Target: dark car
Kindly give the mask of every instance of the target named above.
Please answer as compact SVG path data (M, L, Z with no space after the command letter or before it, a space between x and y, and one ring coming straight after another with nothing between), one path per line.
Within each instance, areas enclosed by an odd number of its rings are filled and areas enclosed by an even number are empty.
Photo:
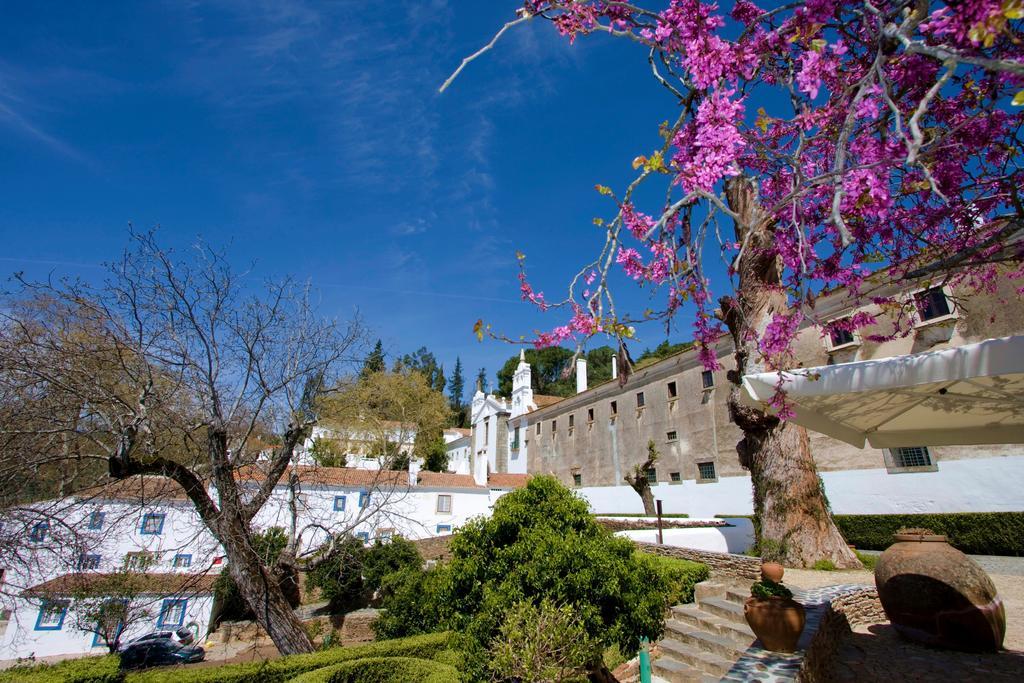
M205 656L204 648L197 646L185 646L166 638L161 638L132 643L121 652L120 667L125 668L142 668L146 667L189 663L202 661Z
M123 646L122 650L134 644L146 641L162 639L167 639L182 645L192 645L194 640L193 632L186 628L180 628L176 630L165 630L153 631L133 639Z

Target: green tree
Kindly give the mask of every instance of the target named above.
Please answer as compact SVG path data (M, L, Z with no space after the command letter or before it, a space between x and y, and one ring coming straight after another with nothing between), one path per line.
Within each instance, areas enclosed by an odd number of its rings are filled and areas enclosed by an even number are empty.
M254 618L254 613L242 595L228 568L224 568L214 583L214 594L220 609L216 618L220 621L246 620ZM279 527L271 527L259 533L254 534L252 540L253 548L265 566L273 567L289 542L285 530ZM276 580L294 609L299 603L298 596L292 589L291 585L295 577L290 576L274 575Z
M536 476L524 487L499 499L490 518L476 518L465 525L451 540L452 560L425 572L411 571L391 575L386 582L385 612L374 628L381 638L448 629L463 634L469 672L481 679L487 670L488 651L514 606L526 599L537 604L546 598L559 605L568 605L590 636L603 647L616 644L624 651L636 651L641 636L656 638L661 632L670 590L667 579L652 559L636 551L630 540L617 538L597 524L586 503L551 476ZM595 675L608 674L597 655L586 666Z
M438 392L443 392L446 384L443 365L439 364L434 354L425 347L421 347L412 354L407 354L401 357L395 364L396 370L401 369L418 372L424 376L430 388Z
M544 598L538 606L527 600L517 603L509 612L491 645L489 651L492 680L513 683L541 683L582 679L590 663L600 657L600 643L593 638L570 605L558 605L549 598Z
M567 397L576 394L575 370L572 359L575 352L562 347L550 347L542 349L525 349L525 359L531 366L531 382L534 393L554 396ZM592 350L586 354L588 385L592 386L611 379L612 356L616 353L611 347L603 346ZM514 374L519 362L519 354L517 353L507 359L497 374L499 395L511 396Z
M362 541L351 536L347 536L332 545L330 555L319 562L307 574L306 590L319 589L321 596L329 602L329 608L332 613L343 613L362 608L368 600L362 576L366 550Z
M635 367L637 369L650 365L658 361L668 357L682 352L688 350L694 346L694 342L690 341L674 344L669 343L666 339L653 349L645 349L637 359Z
M488 382L486 369L485 367L481 367L478 372L477 379L477 386L480 390L486 394L488 391Z
M328 438L318 437L313 440L310 449L310 454L315 462L321 466L330 467L345 467L347 464L347 456L334 440Z
M450 404L452 411L456 413L460 411L464 402L464 380L462 370L461 359L457 357L455 366L451 377L448 384L450 400Z
M442 429L438 428L431 430L421 430L417 432L414 444L413 455L422 462L423 469L436 472L442 472L446 470L448 465L448 459L447 448Z
M383 350L382 342L379 338L375 344L374 348L365 360L360 375L361 378L365 378L375 373L386 371L385 358L385 354Z

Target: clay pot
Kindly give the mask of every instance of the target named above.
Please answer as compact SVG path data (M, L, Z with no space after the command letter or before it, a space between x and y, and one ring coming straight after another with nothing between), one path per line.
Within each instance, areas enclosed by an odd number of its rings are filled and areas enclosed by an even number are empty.
M771 581L775 583L780 583L782 580L784 572L784 567L780 564L776 562L764 562L761 566L761 576L762 580Z
M744 615L748 624L765 649L778 652L795 652L799 638L805 626L806 618L804 607L791 598L774 597L764 598L750 597L744 603Z
M1005 633L1005 609L990 578L980 566L964 554L949 545L945 536L915 533L895 534L895 543L880 556L875 571L875 580L880 600L887 616L899 633L911 640L932 646L974 652L1000 650Z

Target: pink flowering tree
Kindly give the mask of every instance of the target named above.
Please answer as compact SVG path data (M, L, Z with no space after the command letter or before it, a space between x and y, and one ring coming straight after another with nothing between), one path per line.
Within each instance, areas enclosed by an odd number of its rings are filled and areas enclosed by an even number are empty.
M687 306L694 317L694 338L706 368L718 367L716 346L723 337L731 340L735 353L729 409L744 436L737 447L741 464L751 472L761 553L797 567L828 558L840 567L858 565L831 520L804 430L788 423L783 395L767 410L753 410L738 403L739 378L745 373L784 368L793 363L792 345L799 328L817 324L826 335L836 323L817 317L814 300L823 290L843 286L853 298L897 308L909 304L871 297L868 278L885 267L884 278L955 282L958 286L992 290L998 278L1024 277L1019 233L1022 223L1021 127L1024 122L1024 0L901 1L897 0L811 0L763 8L747 0L737 0L729 10L695 0L651 0L650 6L607 0L529 0L489 44L464 61L452 78L518 22L546 20L571 42L594 33L628 40L647 52L652 76L679 100L679 115L659 130L664 143L634 159L635 179L620 191L596 186L611 201L611 217L594 220L608 231L590 263L582 263L563 300L548 301L532 287L522 268L522 297L545 310L568 311L563 323L535 338L536 345L583 344L596 333L629 339L637 322L667 320ZM659 310L635 314L617 309L609 287L616 269L661 295ZM729 263L729 282L710 282L704 261L724 253ZM645 207L633 199L638 187L661 182L664 200ZM852 330L875 325L871 315L860 313L840 324ZM912 310L896 326L888 335L905 334L912 324ZM498 336L480 322L477 333Z

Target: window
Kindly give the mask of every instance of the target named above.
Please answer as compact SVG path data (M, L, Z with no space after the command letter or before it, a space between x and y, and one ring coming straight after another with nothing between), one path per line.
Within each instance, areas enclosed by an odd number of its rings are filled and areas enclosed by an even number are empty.
M452 496L449 494L439 494L437 498L436 512L442 514L450 514L452 510Z
M447 524L438 524L436 527L436 533L441 534L451 534L452 529L451 525Z
M636 395L636 405L638 409L645 407L645 401L644 392L638 392Z
M79 571L94 570L99 568L101 556L97 554L82 553L79 558L78 567Z
M580 473L575 473L571 476L573 476L573 483L575 487L580 487L582 484L582 477Z
M192 554L176 554L173 559L172 566L176 568L186 568L191 566L192 562Z
M648 469L646 472L646 476L649 484L657 484L657 476L656 469Z
M165 517L164 513L147 513L143 515L141 529L141 533L145 535L158 535L162 533Z
M713 481L717 480L716 470L714 462L697 463L698 473L698 481Z
M568 426L570 431L573 430L574 426L574 415L569 415L568 418Z
M666 441L673 442L678 440L678 436L677 431L673 430L666 433Z
M489 445L489 434L490 428L489 430L490 423L488 418L484 423L484 427L485 429L484 433L485 437L485 445Z
M377 531L377 537L379 540L387 542L391 540L394 534L394 528L384 528Z
M678 397L677 389L677 385L675 381L667 382L667 394L669 399L674 399Z
M682 481L680 472L670 472L670 483L675 484L680 484Z
M370 500L370 493L365 491L361 491L359 495L358 507L361 509L365 508L368 504Z
M845 328L834 327L830 329L829 334L830 348L834 349L854 343L854 336L852 331Z
M46 540L49 528L48 522L38 522L33 525L29 534L29 541L36 543L41 543Z
M365 543L369 542L369 533L364 531L355 533L355 537Z
M520 427L516 426L514 429L513 441L511 445L511 450L519 450L520 446Z
M154 564L156 559L154 553L140 551L126 553L125 558L125 568L128 570L141 571L145 571Z
M105 513L97 511L93 511L90 516L88 523L88 529L93 530L100 530L103 528L105 520Z
M592 423L594 420L594 408L588 408L587 411L587 417L588 423Z
M557 431L557 420L552 420L551 425L551 432L553 436Z
M936 287L925 290L914 295L915 303L922 322L931 320L951 315L951 309L948 300L942 287Z
M617 401L611 401L610 404L610 414L613 419L617 414Z
M176 627L183 625L186 610L187 600L183 599L168 599L163 601L157 625L159 627L165 627L169 626Z
M704 370L702 373L702 385L703 389L710 389L714 387L714 376L712 370Z
M339 496L335 496L333 506L334 511L345 511L346 507L346 496L341 495Z
M541 433L541 424L539 421L536 425L535 431L537 435L540 435Z
M68 609L68 602L63 600L53 601L48 600L41 605L35 626L35 630L61 630Z
M892 448L888 450L887 466L890 471L904 469L936 471L937 467L926 446Z

